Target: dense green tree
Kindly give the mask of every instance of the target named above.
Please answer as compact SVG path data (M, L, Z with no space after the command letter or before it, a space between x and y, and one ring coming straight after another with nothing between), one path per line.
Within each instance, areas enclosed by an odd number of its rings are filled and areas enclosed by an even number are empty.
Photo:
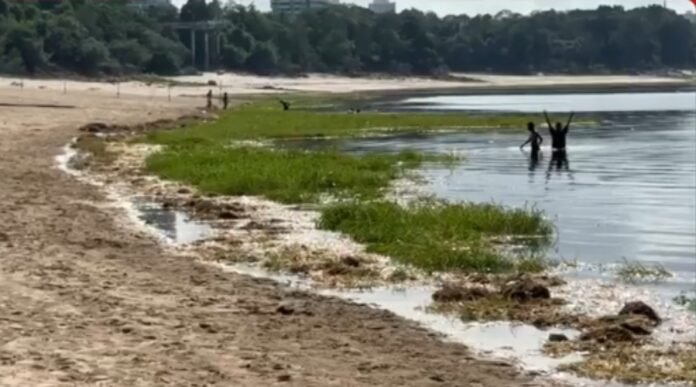
M8 31L5 40L5 45L4 52L10 52L15 49L21 58L24 69L30 74L34 74L44 63L44 55L40 47L40 44L33 29L15 23Z
M409 10L396 14L375 14L358 6L336 6L296 13L263 13L256 9L218 0L188 0L180 11L170 5L143 9L130 7L127 0L94 1L90 0L52 0L18 1L0 0L0 72L19 72L63 71L88 74L132 72L179 73L191 59L190 50L193 45L190 33L173 29L172 22L193 22L215 20L222 23L220 31L221 51L211 62L229 69L241 69L262 74L310 72L387 72L403 74L436 74L447 71L483 71L513 73L559 72L571 73L647 71L665 68L693 68L696 64L696 24L670 10L657 6L632 9L604 6L595 10L549 11L520 15L505 10L495 15L452 15L441 18L432 13ZM204 47L204 34L198 33L194 41L197 48ZM194 65L203 65L203 50L198 49ZM215 37L209 41L211 53L217 53Z
M180 16L180 20L185 22L189 22L210 20L209 8L208 7L205 0L188 0L181 8Z
M248 54L244 49L234 45L226 45L223 47L222 58L222 62L225 67L229 69L237 70L243 68L247 60Z
M269 42L261 42L256 45L246 60L246 65L248 69L263 74L270 74L274 72L278 63L277 51L274 45Z

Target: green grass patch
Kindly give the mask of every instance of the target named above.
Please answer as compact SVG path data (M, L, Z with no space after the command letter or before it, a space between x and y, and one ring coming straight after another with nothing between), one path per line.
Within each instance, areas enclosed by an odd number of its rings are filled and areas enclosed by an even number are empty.
M409 169L419 167L423 162L434 161L450 165L460 160L451 154L431 156L409 151L396 154L351 155L330 150L311 151L245 146L238 146L234 141L313 137L351 137L383 129L399 131L423 131L447 128L498 127L524 127L530 116L470 116L462 114L389 114L367 113L356 114L316 111L318 99L298 98L294 104L297 110L283 111L277 101L265 99L255 101L226 112L216 121L195 124L181 129L147 134L147 141L166 145L164 150L149 157L146 162L148 170L167 180L174 180L195 186L205 193L260 196L284 203L318 203L325 196L350 200L321 207L321 228L342 232L367 245L369 250L428 271L501 272L517 271L536 272L546 268L546 262L529 250L501 253L502 249L521 240L532 240L531 245L546 245L552 232L551 225L534 209L514 210L491 204L456 204L424 199L406 207L381 199L391 183Z
M406 131L426 131L430 130L484 127L496 127L519 128L523 131L527 121L538 120L538 116L512 115L492 116L471 116L466 114L414 113L368 113L353 114L345 112L320 112L309 110L320 101L312 99L299 100L299 105L288 111L283 111L277 101L265 99L242 105L223 113L218 120L196 124L188 127L171 131L148 134L148 141L168 145L181 145L216 144L233 140L271 138L330 137L346 137L357 136L377 130Z
M405 207L392 202L384 201L342 203L329 206L322 210L319 226L325 229L342 232L367 245L369 251L390 256L402 262L430 271L501 272L516 270L533 271L542 270L545 266L541 260L526 256L519 260L501 252L490 242L489 237L514 235L548 239L552 232L552 227L537 210L510 209L490 204L457 204L433 200L419 200Z
M307 152L298 150L276 150L258 147L225 147L220 145L203 147L171 147L148 158L146 164L148 169L165 179L180 181L197 187L204 192L228 195L254 195L285 203L298 203L317 202L323 193L340 198L374 198L407 168L415 168L427 160L438 160L440 156L428 156L409 151L393 155L371 154L359 156L330 151ZM442 161L449 162L449 156Z

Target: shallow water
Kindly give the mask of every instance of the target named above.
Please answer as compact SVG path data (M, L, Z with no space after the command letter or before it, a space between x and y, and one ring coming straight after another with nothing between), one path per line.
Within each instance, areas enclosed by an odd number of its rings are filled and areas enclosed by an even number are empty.
M572 110L578 112L649 112L680 111L693 112L695 108L695 94L687 92L673 92L671 93L598 93L564 94L551 95L547 94L526 94L504 96L496 95L468 96L444 96L409 98L399 102L398 107L422 110L459 110L525 112L535 113L544 110L551 112L566 112Z
M696 118L696 93L654 93L650 94L558 95L532 95L418 98L403 101L406 107L415 102L436 109L515 110L519 111L564 110L571 105L582 111L593 111L602 121L599 125L573 124L568 141L568 169L559 170L550 163L550 151L545 143L542 160L537 164L532 163L527 152L520 151L519 146L527 137L524 128L518 132L458 133L363 139L332 143L349 152L396 151L408 148L431 152L445 152L465 155L466 161L451 169L432 166L423 170L428 182L427 189L439 197L457 201L494 202L516 207L531 206L542 209L557 227L557 241L550 254L556 258L584 263L584 274L591 277L611 275L623 260L662 265L676 275L664 284L647 284L673 297L683 291L694 291L696 274ZM548 133L544 125L540 131L549 142ZM678 110L673 112L653 110ZM566 118L556 113L558 119Z
M342 298L354 302L365 304L389 311L418 323L444 335L450 340L466 344L476 350L479 354L518 361L524 369L551 374L558 365L579 361L581 356L573 354L560 359L553 359L543 354L542 349L550 333L561 333L572 339L578 335L577 331L568 329L540 330L532 326L507 322L475 323L466 323L457 318L453 318L438 314L429 313L426 309L430 304L434 288L426 287L413 287L405 289L379 288L368 290L319 290L320 294ZM304 289L311 289L309 283L293 276L271 273L253 266L234 265L223 268L239 273L261 278L270 278L293 287Z
M138 219L147 225L154 228L170 242L176 245L184 245L189 244L209 238L212 234L212 230L211 226L204 222L197 221L182 212L163 208L160 204L156 203L144 198L136 198L131 201L135 208Z

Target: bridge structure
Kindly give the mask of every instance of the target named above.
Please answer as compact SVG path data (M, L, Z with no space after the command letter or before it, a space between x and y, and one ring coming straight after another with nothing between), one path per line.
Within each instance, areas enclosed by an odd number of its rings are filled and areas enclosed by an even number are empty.
M219 57L222 50L222 37L220 33L223 27L228 23L224 21L199 21L195 22L182 22L164 23L161 25L181 31L187 31L190 33L192 66L197 66L196 60L197 56L196 38L198 34L202 33L204 37L204 42L203 46L204 56L203 70L208 70L210 66L210 39L212 35L214 43L214 56Z

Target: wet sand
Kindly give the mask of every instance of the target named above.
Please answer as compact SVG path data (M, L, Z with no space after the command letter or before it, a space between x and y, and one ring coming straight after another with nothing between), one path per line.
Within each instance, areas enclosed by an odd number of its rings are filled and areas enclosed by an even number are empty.
M289 385L306 386L413 385L526 386L539 385L507 363L477 359L463 346L444 342L436 335L390 313L328 297L295 291L270 281L221 271L213 266L200 263L195 257L169 250L150 235L134 229L121 209L111 204L101 189L82 183L55 167L55 158L83 124L94 121L128 125L191 113L190 101L142 93L83 91L10 86L3 79L0 86L0 102L18 106L0 106L0 215L0 338L0 386L74 386L97 385L121 386L192 385L249 386ZM76 106L72 109L37 107L57 104Z

